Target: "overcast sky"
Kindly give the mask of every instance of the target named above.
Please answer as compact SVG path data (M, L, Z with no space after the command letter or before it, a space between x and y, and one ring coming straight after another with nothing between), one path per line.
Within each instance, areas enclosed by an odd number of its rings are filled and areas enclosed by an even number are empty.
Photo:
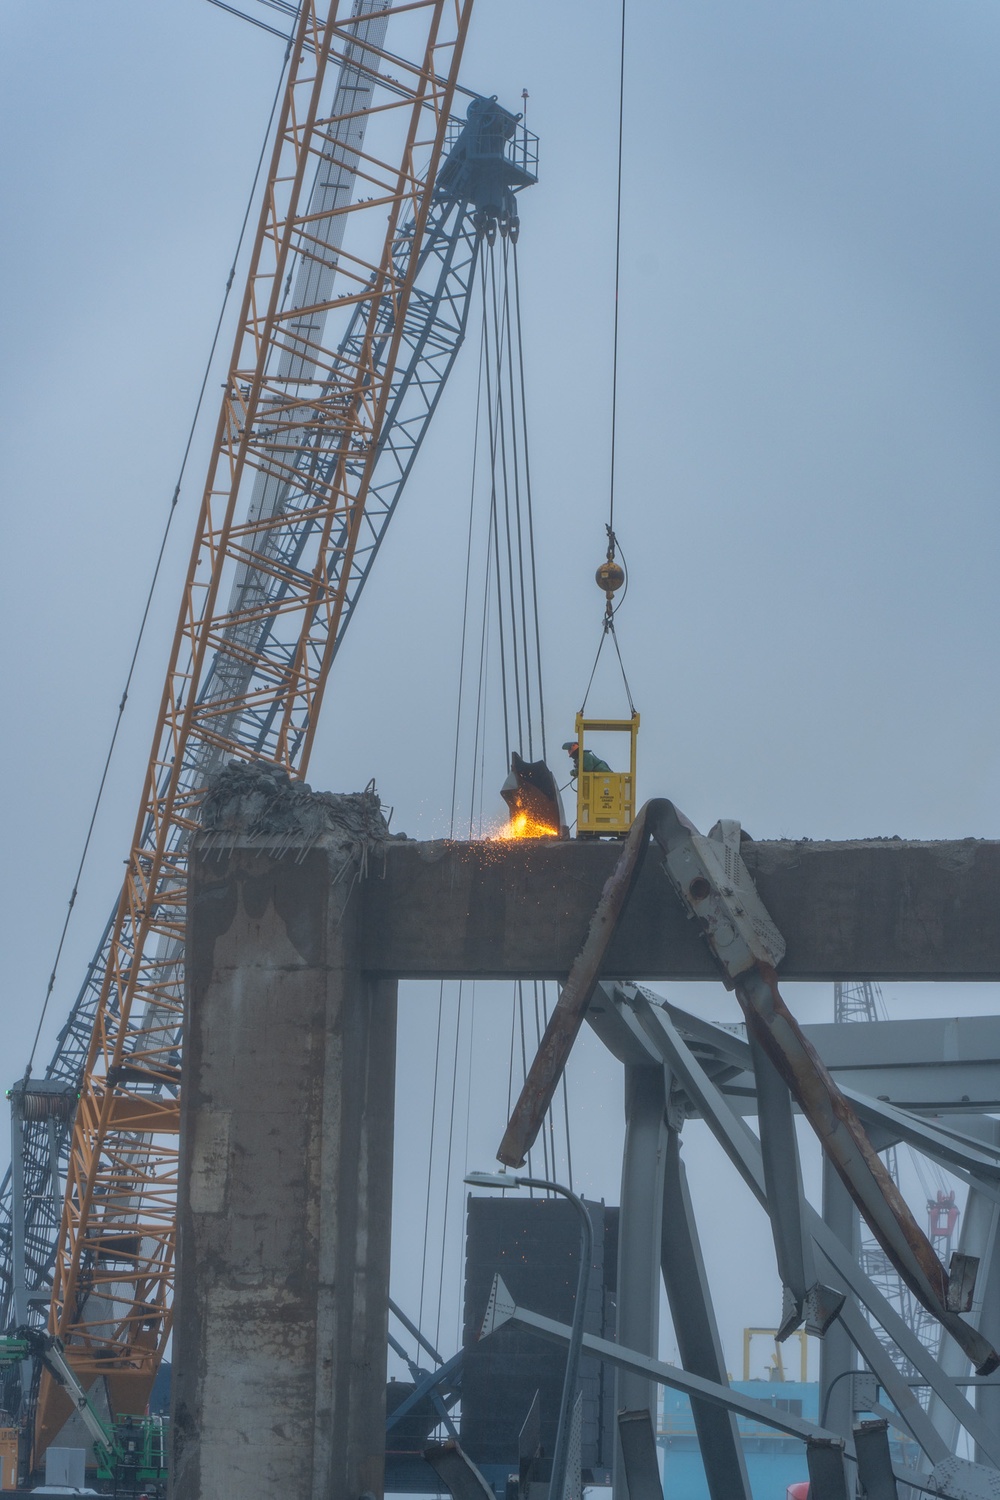
M996 671L1000 330L997 164L1000 8L983 0L627 0L616 524L632 579L618 630L641 720L640 796L669 795L705 830L719 815L738 817L756 837L1000 837ZM0 456L6 522L3 933L6 1066L12 1080L26 1061L281 62L281 43L199 0L156 5L124 0L0 0L3 341ZM520 255L550 745L569 737L597 642L602 601L593 583L608 509L619 11L594 0L478 0L462 80L527 114L541 141L540 184L522 197ZM476 367L466 348L334 671L308 779L318 787L354 791L374 776L398 828L425 839L448 831ZM121 881L205 468L220 371L185 480L154 610L39 1054L46 1059ZM464 997L449 1210L440 1340L452 1352L458 1308L462 1168L489 1165L505 1123L511 996L483 986ZM780 1297L763 1225L693 1126L686 1149L731 1367L737 1372L742 1326L774 1324ZM413 1311L418 1301L438 990L408 986L402 1004L395 1296ZM586 1033L569 1070L575 1182L616 1202L622 1080ZM991 990L893 988L885 995L893 1015L994 1009ZM439 1127L433 1167L431 1277L423 1306L434 1324L446 1141ZM731 1022L736 1004L718 987L675 987L674 999ZM788 987L803 1019L831 1017L830 987ZM450 1094L456 996L445 995L441 1091Z

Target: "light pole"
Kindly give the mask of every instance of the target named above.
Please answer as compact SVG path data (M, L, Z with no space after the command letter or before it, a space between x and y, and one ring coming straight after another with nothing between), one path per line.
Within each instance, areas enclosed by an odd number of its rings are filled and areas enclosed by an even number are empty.
M586 1295L592 1261L593 1229L588 1209L582 1199L567 1187L552 1181L502 1172L473 1172L466 1174L464 1181L471 1186L517 1189L525 1187L551 1191L568 1199L578 1212L581 1222L581 1251L576 1294L549 1490L549 1500L564 1500L570 1436L586 1310Z

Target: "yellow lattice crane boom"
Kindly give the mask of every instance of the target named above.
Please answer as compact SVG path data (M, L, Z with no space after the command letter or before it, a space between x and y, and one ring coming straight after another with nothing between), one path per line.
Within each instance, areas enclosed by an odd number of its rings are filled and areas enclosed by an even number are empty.
M142 1412L169 1333L174 1248L187 852L207 775L230 758L256 758L301 775L307 764L332 653L378 543L365 535L386 429L403 395L402 369L413 369L414 290L430 220L444 212L434 194L473 0L303 1L298 21L239 321L122 894L110 935L72 1137L49 1320L82 1384L105 1376L112 1411ZM42 1453L69 1414L68 1398L43 1375L36 1425L36 1453Z

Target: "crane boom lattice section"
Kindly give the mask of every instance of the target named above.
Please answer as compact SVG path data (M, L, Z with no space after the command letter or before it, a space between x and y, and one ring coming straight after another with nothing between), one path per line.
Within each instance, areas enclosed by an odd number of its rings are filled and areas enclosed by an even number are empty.
M328 668L462 336L476 243L461 201L434 196L471 0L413 0L396 6L357 0L353 8L307 0L301 10L256 240L125 885L112 927L83 989L94 1014L66 1168L66 1193L56 1253L50 1323L82 1381L106 1375L114 1409L140 1410L169 1331L176 1191L186 852L207 775L229 757L264 759L287 771L305 769ZM61 1419L58 1390L44 1380L37 1429L41 1448ZM68 1077L86 1006L78 1003L59 1066ZM386 50L386 29L398 17L406 54Z

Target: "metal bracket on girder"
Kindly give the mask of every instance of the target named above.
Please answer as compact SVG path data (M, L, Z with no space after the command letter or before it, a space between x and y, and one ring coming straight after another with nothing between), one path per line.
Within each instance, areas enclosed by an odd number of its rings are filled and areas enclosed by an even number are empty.
M650 830L665 854L664 869L691 918L695 918L721 970L727 988L734 989L742 975L762 962L775 969L785 955L785 941L763 904L740 853L741 829L738 820L718 820L706 838L672 804L664 800L658 803L659 814Z
M512 1318L516 1310L516 1303L499 1274L496 1274L492 1285L485 1315L478 1337L483 1339Z
M495 1500L494 1492L477 1467L455 1439L444 1442L430 1445L423 1450L423 1457L443 1482L454 1500Z

